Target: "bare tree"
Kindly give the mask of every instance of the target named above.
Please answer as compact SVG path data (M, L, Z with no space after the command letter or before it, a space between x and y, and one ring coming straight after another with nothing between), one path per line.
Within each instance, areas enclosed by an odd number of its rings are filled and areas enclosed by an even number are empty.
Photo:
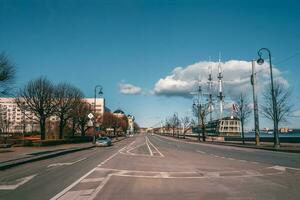
M201 127L202 133L202 140L205 141L206 141L206 117L209 113L210 111L209 104L194 104L193 107L193 111L194 115L198 118L198 126ZM198 136L198 140L200 141L200 133Z
M185 133L191 128L192 122L191 118L187 116L184 117L183 116L180 120L182 125L183 131L182 129L183 137L184 139L185 137Z
M15 76L15 70L14 66L4 53L1 53L0 56L0 94L5 95L9 94L9 90L12 88L10 87L14 80Z
M174 113L172 116L172 117L169 118L169 123L171 127L172 131L172 135L173 137L175 136L175 132L176 132L180 124L180 120L177 114L178 113Z
M65 83L61 83L56 86L55 91L55 105L56 103L55 113L59 118L59 139L63 139L64 129L66 125L68 120L72 117L72 111L79 103L83 97L83 93L77 88L69 84Z
M55 110L54 95L54 87L51 81L43 77L37 78L39 79L29 81L23 89L19 91L18 96L16 99L16 102L19 108L25 113L28 111L34 114L38 119L40 126L41 140L45 140L46 136L46 120L53 114Z
M237 117L240 119L242 131L242 141L244 145L245 143L244 130L244 126L250 116L250 115L252 111L248 97L245 93L241 93L237 98L236 96L236 104L238 107L236 113Z
M75 112L77 116L77 120L78 126L82 136L86 136L85 135L87 131L87 130L91 127L87 126L90 119L88 118L88 114L92 112L92 110L91 105L83 101L80 101L82 102L78 104L76 108L76 112Z
M284 122L287 122L287 118L292 111L292 104L290 103L291 95L291 90L285 88L283 84L275 80L274 85L274 91L275 95L276 103L275 107L277 112L277 118L275 119L276 114L273 111L272 97L271 90L271 85L270 85L263 91L264 102L261 106L261 111L264 116L269 119L273 121L275 120L278 122L277 124Z

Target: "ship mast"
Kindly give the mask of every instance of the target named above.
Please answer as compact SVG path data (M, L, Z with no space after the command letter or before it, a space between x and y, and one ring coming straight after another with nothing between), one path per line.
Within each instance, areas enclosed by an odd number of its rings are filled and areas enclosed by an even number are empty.
M221 60L221 53L219 53L219 57L218 70L218 78L217 76L218 80L219 94L220 95L218 95L220 107L220 120L223 116L223 109L224 103L223 88L223 79L222 81L223 77L222 71Z

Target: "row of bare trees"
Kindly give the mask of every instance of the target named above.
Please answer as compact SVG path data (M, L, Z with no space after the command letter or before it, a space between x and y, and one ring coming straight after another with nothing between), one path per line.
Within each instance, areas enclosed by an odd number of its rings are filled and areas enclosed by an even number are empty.
M175 136L179 137L180 133L185 139L185 136L186 132L190 130L191 128L195 123L193 119L188 116L184 116L180 118L177 113L175 113L171 116L166 118L164 123L164 127L163 127L167 132L171 132L172 136L175 137Z
M40 126L40 132L42 140L46 139L46 121L51 117L56 116L59 120L59 139L62 139L64 136L64 130L68 122L72 123L72 129L73 133L79 128L83 136L87 129L86 125L88 121L87 115L91 110L90 105L82 101L82 99L84 96L82 92L76 87L70 84L66 83L61 83L55 86L51 81L44 77L40 77L40 78L30 81L18 92L16 100L15 100L18 106L27 117L31 117L33 116L26 113L31 113L36 116Z
M288 118L292 111L291 97L291 90L286 88L281 82L275 81L274 84L274 88L276 103L275 108L276 106L277 115L273 111L272 96L271 89L271 85L268 85L263 92L262 97L263 95L263 101L260 107L260 111L262 115L271 121L277 120L278 124L282 123L287 122ZM241 120L242 136L242 142L245 143L244 132L244 128L245 124L248 120L251 115L253 109L249 99L249 97L246 93L242 93L235 99L237 106L238 104L238 109L236 113L237 117ZM278 119L274 119L276 115Z

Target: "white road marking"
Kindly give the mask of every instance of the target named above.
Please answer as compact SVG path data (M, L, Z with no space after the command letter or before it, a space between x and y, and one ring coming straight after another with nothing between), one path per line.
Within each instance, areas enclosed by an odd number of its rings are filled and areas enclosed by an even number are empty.
M149 152L152 157L153 155L153 153L148 143L148 139L149 138L145 137L147 147L148 147Z
M228 158L226 159L233 160L237 160L233 158L228 157L230 158Z
M87 157L80 159L76 161L67 163L56 163L48 165L47 167L63 166L66 165L72 165L84 160L88 158L85 158Z
M164 157L164 155L159 151L157 147L153 145L153 144L149 139L147 136L148 141L153 148L159 153L161 157Z
M241 162L247 162L249 161L243 160L238 160Z
M66 188L56 195L49 200L56 200L60 198L73 188L75 186L79 183L84 179L94 172L97 168L98 167L95 167L80 178L74 182ZM125 149L134 143L135 142L133 142L128 145L124 147L117 152L112 155L98 165L98 166L102 166L103 165L114 157L121 151L124 149Z
M87 189L87 190L71 191L67 192L61 199L62 200L71 200L69 199L76 200L74 199L79 200L83 200L88 198L90 196L86 196L89 195L95 190L93 189Z
M102 182L94 191L91 195L92 196L89 196L88 200L93 200L105 185L109 180L112 175L110 173Z
M100 177L102 178L87 178L81 181L81 183L94 182L100 182L104 180L104 178Z
M0 190L13 190L26 183L35 177L38 174L34 174L36 175L29 176L22 178L18 179L16 184L10 184L4 185L0 185Z
M276 165L268 168L275 169L281 171L286 171L286 169L294 170L299 171L300 171L300 168L295 168L291 167L281 166Z
M133 150L142 146L146 144L147 143L143 143L141 144L127 150L127 151L125 152L130 154L132 150Z
M196 152L204 154L206 154L206 152L198 150L196 150Z

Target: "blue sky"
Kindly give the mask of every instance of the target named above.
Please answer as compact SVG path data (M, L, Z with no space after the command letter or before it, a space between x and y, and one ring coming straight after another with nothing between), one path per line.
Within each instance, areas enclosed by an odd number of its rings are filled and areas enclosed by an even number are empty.
M189 0L175 1L147 1L143 0L135 1L74 1L68 0L60 1L0 0L0 52L4 52L15 62L17 69L16 87L22 87L28 80L43 75L57 83L61 81L67 81L82 89L86 96L93 96L93 86L100 83L104 88L104 94L107 104L112 110L120 108L129 114L135 115L138 122L143 126L151 126L175 112L184 115L190 114L192 100L174 95L168 98L162 93L153 92L158 81L172 75L172 71L177 67L185 68L196 63L207 61L210 55L212 61L217 61L219 52L222 52L222 61L239 60L248 61L257 57L257 50L262 47L267 47L272 51L273 61L279 71L281 77L285 79L293 90L292 101L295 105L293 110L300 110L300 92L299 88L300 84L298 76L300 69L297 62L300 57L300 4L296 1L193 1ZM142 90L141 94L131 95L120 93L120 84L131 84ZM289 126L298 126L300 118L291 118ZM268 122L264 122L263 126L269 126ZM295 56L287 60L291 56Z

